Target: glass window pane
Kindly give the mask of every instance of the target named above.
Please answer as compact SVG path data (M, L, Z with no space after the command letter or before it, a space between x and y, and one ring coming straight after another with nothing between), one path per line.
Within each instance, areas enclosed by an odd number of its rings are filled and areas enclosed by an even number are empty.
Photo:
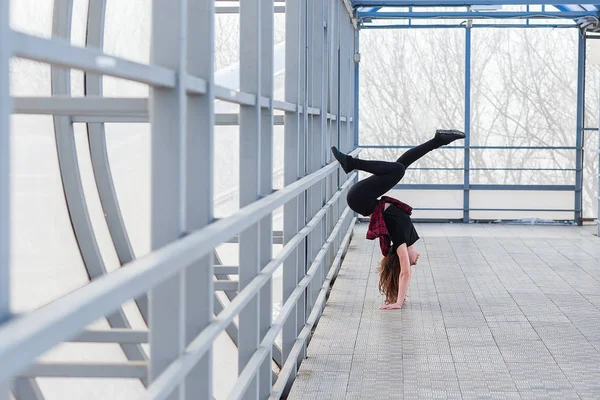
M221 218L228 216L239 210L239 145L239 126L216 126L215 131L214 144L215 148L214 159L215 166L214 185L214 211L216 217Z
M10 0L10 24L12 29L22 32L41 37L50 38L52 34L52 24L54 0Z
M552 146L575 146L576 135L577 30L554 30L541 29L477 29L473 31L472 83L472 134L471 145Z
M366 30L361 33L360 124L360 145L415 145L431 138L437 128L454 129L462 129L464 125L464 31L454 29L437 29L435 30Z
M104 45L104 51L108 54L127 59L136 62L148 64L150 59L151 9L151 0L130 0L126 1L116 0L108 0L107 4L105 22Z
M48 64L17 58L13 58L10 62L10 91L12 96L51 96L51 70Z
M88 279L70 221L64 195L57 157L52 116L14 115L11 120L11 267L13 294L13 310L18 313L38 308L86 284Z

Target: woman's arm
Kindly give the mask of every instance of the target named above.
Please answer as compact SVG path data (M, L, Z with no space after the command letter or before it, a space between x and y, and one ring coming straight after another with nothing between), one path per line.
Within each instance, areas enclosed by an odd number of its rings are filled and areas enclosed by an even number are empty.
M399 280L399 288L396 303L382 306L380 309L397 309L401 308L404 302L408 290L411 277L411 268L410 261L406 244L402 244L397 250L397 253L400 261L401 269Z

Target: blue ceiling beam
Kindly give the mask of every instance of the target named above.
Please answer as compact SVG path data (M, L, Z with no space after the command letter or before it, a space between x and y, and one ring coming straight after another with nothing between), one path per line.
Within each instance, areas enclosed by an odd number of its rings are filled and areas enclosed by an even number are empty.
M422 12L418 11L414 12L378 12L358 12L358 18L389 19L488 19L533 19L540 18L549 19L553 18L566 19L574 19L586 17L598 17L598 11L566 11L544 12L505 12L501 11L487 12L470 11L462 12L438 12L440 11Z
M453 25L449 24L439 25L429 25L431 24L423 25L406 25L408 24L400 25L388 24L384 25L376 24L377 25L370 24L366 24L361 27L361 29L373 30L404 29L412 30L415 29L425 29L429 30L434 29L465 29L467 25ZM486 29L492 29L496 28L501 29L513 28L524 29L538 29L559 28L563 29L568 28L577 28L580 26L576 24L567 25L565 24L532 24L528 25L522 24L475 24L470 28L475 29L485 28Z
M460 0L354 0L351 4L355 7L408 7L412 6L431 7L452 7L486 5L565 5L564 1L540 0ZM568 3L566 4L581 5L578 3Z

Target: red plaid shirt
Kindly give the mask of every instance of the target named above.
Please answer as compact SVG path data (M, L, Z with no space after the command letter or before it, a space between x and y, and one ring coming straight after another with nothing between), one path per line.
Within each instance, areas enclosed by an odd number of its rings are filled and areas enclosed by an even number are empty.
M391 238L384 220L383 213L385 209L385 204L388 203L392 204L405 211L408 215L412 215L412 207L396 199L386 196L382 196L371 215L368 231L366 237L367 239L372 240L379 237L380 246L382 254L385 256L389 253L391 246Z

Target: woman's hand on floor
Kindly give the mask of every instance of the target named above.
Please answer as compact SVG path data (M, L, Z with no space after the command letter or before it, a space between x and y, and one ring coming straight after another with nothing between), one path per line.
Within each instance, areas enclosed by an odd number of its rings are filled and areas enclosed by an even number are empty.
M403 303L399 304L400 303L393 303L391 304L386 301L385 301L384 305L379 308L380 310L387 309L397 309L401 308L407 297L405 295ZM395 307L392 307L393 306Z
M399 309L402 307L403 303L402 301L402 303L398 303L388 304L383 305L378 309L383 310Z

